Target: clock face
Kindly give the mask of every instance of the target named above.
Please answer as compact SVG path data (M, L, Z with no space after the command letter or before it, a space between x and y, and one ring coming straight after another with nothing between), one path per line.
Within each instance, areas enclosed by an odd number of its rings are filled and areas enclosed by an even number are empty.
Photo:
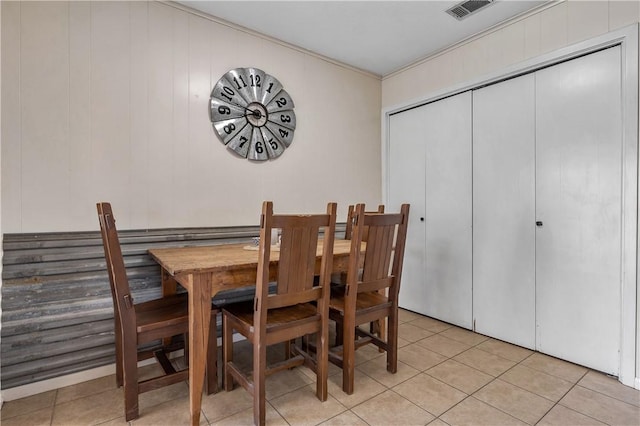
M223 144L240 156L249 160L262 161L279 157L292 142L296 124L293 101L280 82L272 76L257 68L236 68L223 75L213 88L210 99L209 114L213 127Z

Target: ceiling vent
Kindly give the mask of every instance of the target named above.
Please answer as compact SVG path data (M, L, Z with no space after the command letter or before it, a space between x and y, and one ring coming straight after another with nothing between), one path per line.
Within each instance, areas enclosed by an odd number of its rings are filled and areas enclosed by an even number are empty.
M446 12L458 20L462 20L484 8L494 2L494 0L468 0L460 3L447 10Z

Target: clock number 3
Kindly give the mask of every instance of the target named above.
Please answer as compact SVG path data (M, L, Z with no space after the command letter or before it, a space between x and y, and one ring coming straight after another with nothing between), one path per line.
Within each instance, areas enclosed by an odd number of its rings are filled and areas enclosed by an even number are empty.
M280 117L281 122L286 123L290 123L291 121L291 117L290 115L286 115L282 114Z

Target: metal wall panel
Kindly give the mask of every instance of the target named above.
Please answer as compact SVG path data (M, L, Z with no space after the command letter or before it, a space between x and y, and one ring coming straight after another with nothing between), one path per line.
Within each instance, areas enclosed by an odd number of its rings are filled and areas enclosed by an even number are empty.
M70 232L72 233L5 234L3 242L2 299L2 335L0 351L0 370L2 390L109 364L115 362L112 302L100 232ZM206 245L240 242L248 242L259 233L258 227L226 227L217 228L164 229L120 231L119 235L130 284L136 303L161 297L159 266L147 255L148 248ZM215 300L232 302L252 297L253 288L245 288L220 293ZM337 228L337 237L343 238L344 224Z

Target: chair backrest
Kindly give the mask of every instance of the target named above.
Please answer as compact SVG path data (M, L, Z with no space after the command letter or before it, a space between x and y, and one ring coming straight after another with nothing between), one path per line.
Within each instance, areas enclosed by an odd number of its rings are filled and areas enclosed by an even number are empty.
M116 317L116 326L125 329L135 328L135 311L129 285L114 218L110 203L104 202L99 202L97 206L102 238L114 307L114 314Z
M397 299L400 285L409 213L409 204L403 204L399 213L366 213L364 204L358 204L355 209L354 218L354 228L352 238L349 268L347 278L347 287L356 287L356 292L351 289L347 289L347 298L352 297L354 304L357 293L376 291L389 287L388 300L395 303ZM366 231L368 235L363 261L360 247Z
M345 230L345 239L350 240L352 237L353 228L355 211L355 205L349 205ZM367 213L384 213L384 205L379 205L377 211L364 212ZM367 242L367 236L368 234L366 229L363 237L363 241Z
M324 298L328 304L330 275L332 267L333 249L337 207L335 203L328 203L326 214L304 215L273 215L273 203L267 200L263 204L260 229L260 242L256 289L255 311L266 316L266 310L318 300ZM269 264L271 253L271 229L279 229L281 233L279 249L279 262L276 280L276 293L268 295L269 281ZM314 279L317 261L318 241L321 229L324 231L323 250L320 265L320 285L314 287ZM253 323L258 324L257 316Z

